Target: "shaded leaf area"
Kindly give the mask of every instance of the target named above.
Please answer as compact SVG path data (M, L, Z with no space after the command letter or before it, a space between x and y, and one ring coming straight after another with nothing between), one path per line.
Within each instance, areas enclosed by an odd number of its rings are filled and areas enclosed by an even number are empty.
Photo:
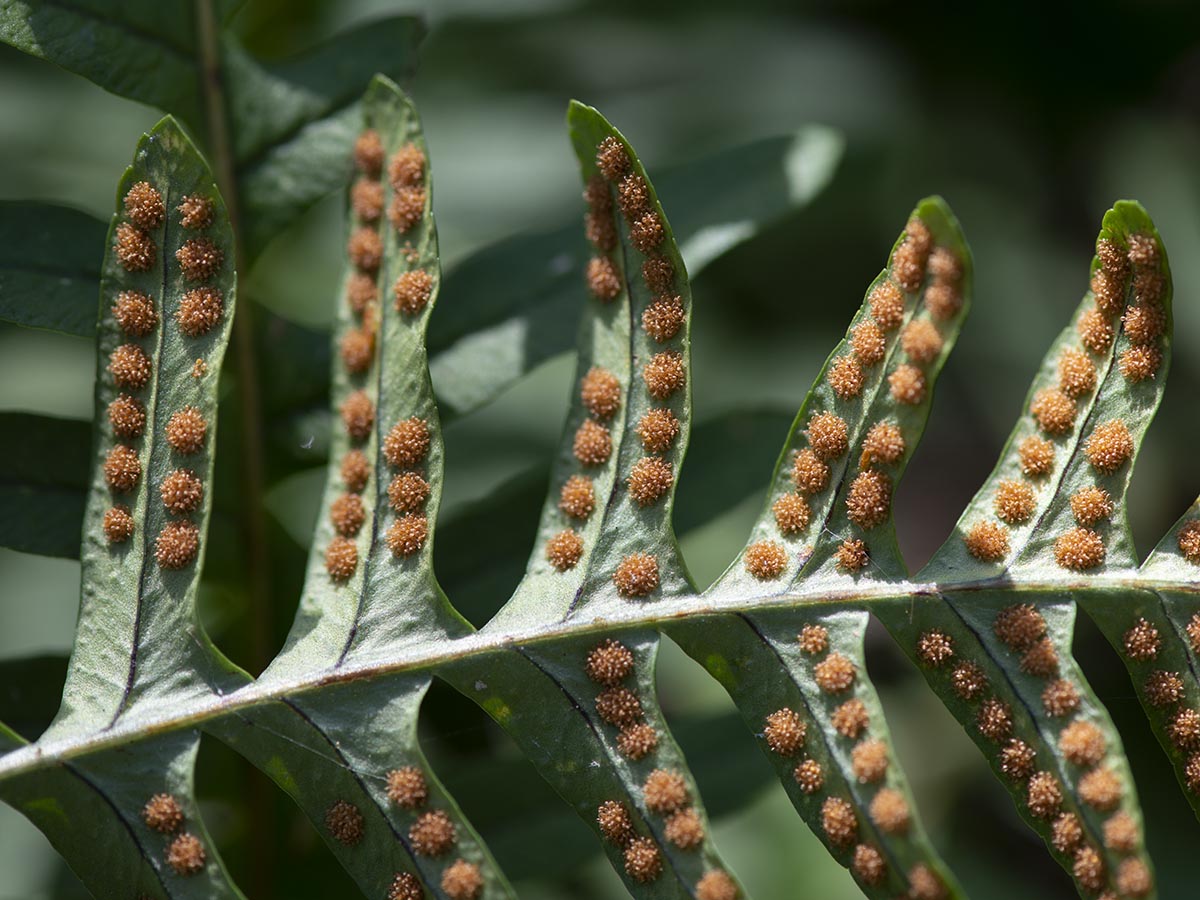
M25 202L2 202L0 206L0 231L7 237L0 247L0 320L28 327L41 328L89 337L95 333L96 323L95 299L98 288L98 271L105 234L105 226L90 215L65 207Z
M0 8L0 40L26 53L47 60L84 77L112 93L174 113L195 129L203 123L204 108L200 88L195 3L177 3L166 7L152 0L113 5L102 0L31 2L11 1Z
M479 251L447 273L445 307L432 324L429 340L433 378L445 416L460 415L485 404L542 362L572 348L587 255L581 250L578 225L571 223L548 233L514 236ZM810 127L795 133L734 147L664 171L656 180L657 194L672 212L672 229L682 257L692 278L725 252L746 241L777 220L810 202L831 181L842 159L842 138L830 129Z
M598 644L593 636L471 657L438 673L484 709L509 734L547 782L597 835L610 861L634 897L692 897L706 872L725 869L708 836L709 827L696 784L659 708L653 675L660 637L654 632L623 632L620 643L632 656L629 674L615 687L606 687L587 675L586 660ZM614 719L610 706L619 691L636 698L637 710ZM634 727L645 744L636 744Z
M367 897L385 897L403 872L418 877L429 897L448 897L448 877L468 864L489 896L512 896L512 891L485 846L433 774L417 743L416 724L420 705L430 681L420 676L358 682L300 699L285 699L212 723L208 729L264 771L298 804L321 834L329 848Z
M256 60L227 36L223 45L223 76L229 86L228 103L237 184L244 217L243 239L249 257L254 259L267 243L316 201L345 184L347 155L362 122L361 99L364 87L376 73L404 82L415 70L418 46L425 33L419 18L394 17L366 23L323 42L292 59L269 65Z
M953 345L970 300L971 256L956 220L940 198L921 201L889 253L889 264L872 283L844 341L833 351L796 417L776 466L763 511L741 556L704 596L718 605L749 596L784 593L799 586L812 596L824 588L851 592L859 585L893 583L907 574L897 546L891 512L891 495L924 429L938 373ZM728 690L754 732L762 735L766 751L799 813L870 896L890 896L896 891L959 890L925 835L894 753L873 684L867 679L862 642L868 616L860 611L823 614L815 610L804 614L756 613L685 621L668 627L669 633Z
M42 831L93 895L104 900L134 897L167 898L242 898L242 893L230 881L203 822L194 798L193 772L200 734L185 730L88 756L87 760L60 765L0 785L0 799L19 810Z
M24 741L33 741L43 733L52 720L61 698L61 691L65 678L67 663L66 657L48 655L0 660L0 720L13 730L13 747Z
M611 845L595 840L593 818L579 816L526 760L506 755L482 753L439 761L439 769L468 806L471 819L487 837L490 846L507 875L514 880L572 875L602 852L611 852ZM717 820L738 813L753 796L771 785L771 771L745 752L744 726L735 714L691 716L685 714L671 716L672 731L687 751L687 763L701 789L710 819ZM554 835L556 842L554 855L533 851Z
M92 430L89 423L23 413L2 413L0 417L0 433L20 438L4 441L0 449L0 506L5 510L0 522L0 545L17 550L51 556L77 557L79 552L79 534L86 504Z
M1139 573L1148 582L1144 588L1080 594L1079 602L1108 639L1124 663L1158 741L1171 760L1173 770L1190 805L1200 816L1200 745L1192 738L1191 723L1200 721L1200 659L1196 658L1200 642L1200 603L1194 591L1200 547L1200 501L1179 519L1146 560Z
M770 761L794 806L836 859L849 869L867 897L891 897L922 885L940 885L949 897L964 896L931 844L920 821L906 780L899 765L875 687L867 676L863 643L868 617L867 612L808 603L804 608L733 616L695 616L667 629L671 637L727 690Z
M967 509L952 536L919 576L940 583L940 594L880 606L879 613L905 651L924 664L928 679L998 770L1005 770L1019 811L1040 832L1085 894L1107 887L1148 897L1153 891L1136 792L1118 733L1071 656L1075 609L1069 591L1102 574L1133 578L1137 558L1125 513L1125 496L1137 450L1164 390L1170 329L1170 275L1157 232L1142 207L1122 200L1105 216L1090 269L1091 285L1071 323L1052 346L1026 400L1026 407L993 473ZM1128 595L1113 590L1088 599L1109 639L1119 627L1118 652L1136 657L1150 637L1131 630ZM1022 581L1064 585L1062 592L1044 588L1011 593Z
M365 85L376 72L402 79L412 75L423 27L415 17L390 17L349 30L280 63L267 63L251 56L224 27L239 3L228 0L195 0L167 5L140 0L115 6L102 0L29 2L13 1L0 8L0 41L74 72L115 94L159 108L182 119L217 159L228 154L235 183L222 186L235 194L242 218L242 248L252 260L271 238L315 202L340 186L346 175L345 161L359 121L358 103Z
M1125 862L1148 865L1142 850L1141 815L1133 782L1118 733L1070 653L1076 606L1066 595L1055 597L1021 593L1020 601L1029 601L1045 624L1047 643L1036 646L1037 657L1057 657L1053 679L1030 672L1030 656L1003 643L995 634L996 617L1017 606L1011 593L1000 590L934 597L925 596L875 603L871 607L983 752L1002 783L1008 788L1021 815L1046 841L1055 859L1074 877L1084 896L1115 884ZM1105 827L1114 818L1134 836L1120 846L1109 846L1105 838L1116 826ZM952 648L952 655L930 655L931 639ZM1099 781L1085 780L1094 770L1105 773Z

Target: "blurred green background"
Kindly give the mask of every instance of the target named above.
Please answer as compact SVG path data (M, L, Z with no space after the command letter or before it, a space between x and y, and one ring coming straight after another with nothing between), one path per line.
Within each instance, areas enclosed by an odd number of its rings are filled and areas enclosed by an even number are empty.
M789 420L918 197L937 191L956 209L976 256L975 306L938 387L930 426L896 500L898 529L911 569L919 567L942 540L995 460L1040 357L1086 288L1087 262L1100 217L1115 198L1138 198L1157 221L1174 268L1176 349L1166 401L1142 453L1128 506L1140 548L1146 552L1195 495L1200 369L1200 19L1193 2L1093 3L1075 8L1020 4L738 3L539 0L451 0L420 7L362 0L251 0L235 22L239 35L259 55L280 58L354 23L402 11L421 11L431 28L412 89L424 117L436 178L435 213L449 266L496 238L566 222L582 208L562 117L572 96L597 106L631 139L650 171L809 124L831 126L844 140L845 158L817 200L717 261L696 280L693 354L696 422L723 420L701 452L764 486ZM880 629L871 633L872 668L904 763L935 841L974 899L1074 897L1068 880L1023 825L973 746ZM673 646L666 646L660 672L661 697L706 795L718 842L757 900L861 896L792 810L723 692ZM554 359L488 407L448 424L445 521L455 519L459 539L438 539L439 573L450 595L478 624L499 607L518 578L538 509L493 503L463 522L463 511L514 479L543 479L560 430L573 360ZM423 712L424 743L436 766L527 899L624 897L583 824L558 802L507 740L471 703L436 685ZM160 113L105 93L80 78L0 46L0 198L61 202L106 218L136 138ZM263 777L215 741L205 741L198 780L211 829L236 876L252 898L356 896L307 823ZM206 571L203 610L216 640L238 662L256 672L280 644L292 615L321 479L320 414L313 414L313 442L270 419L268 515L272 558L271 606L253 610L234 564ZM271 345L310 340L314 382L324 379L328 352L318 335L331 319L343 244L339 199L333 196L278 238L242 280L242 298L256 302L268 403L292 374L272 370ZM71 638L78 592L78 563L0 551L0 662L44 655L38 679L0 677L0 702L52 715ZM1121 730L1137 777L1164 900L1194 899L1194 856L1200 830L1147 726L1119 661L1084 618L1076 653ZM0 408L90 419L94 354L84 339L0 327ZM763 495L721 498L715 519L709 490L684 468L678 492L683 548L696 578L705 585L739 549ZM0 810L0 898L76 898L84 892L37 831L6 807ZM235 430L223 427L217 491L231 497L238 485ZM216 518L211 544L237 544L232 526ZM484 563L468 558L474 534L491 547Z

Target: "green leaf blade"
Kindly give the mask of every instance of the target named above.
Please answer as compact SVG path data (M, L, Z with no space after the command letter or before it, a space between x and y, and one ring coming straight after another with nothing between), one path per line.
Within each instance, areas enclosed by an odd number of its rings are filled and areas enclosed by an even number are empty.
M1132 265L1126 262L1108 314L1097 306L1094 289L1086 293L1070 323L1052 345L1026 397L1025 411L1001 454L999 462L958 523L955 534L940 549L920 576L947 582L983 581L1004 576L1070 581L1084 575L1128 572L1139 560L1129 530L1124 501L1138 449L1161 400L1170 359L1172 290L1170 272L1161 239L1145 211L1135 203L1120 200L1106 215L1097 241L1110 241L1122 253L1133 239L1149 239L1157 249L1155 265ZM1100 537L1102 544L1073 564L1058 561L1057 539L1079 527ZM998 559L980 559L969 552L970 533L983 522L1004 530L1006 547ZM1086 523L1072 510L1071 497L1090 487L1104 490L1112 507L1108 514ZM1021 504L1020 515L1005 521L998 513L1003 484L1030 485L1033 504ZM1137 340L1121 322L1148 308L1157 322L1150 340ZM1123 371L1136 352L1148 353L1153 365L1129 369L1141 378ZM1062 371L1065 357L1077 363L1082 373L1071 383ZM1094 282L1105 275L1099 258L1094 258L1089 272ZM1106 463L1091 458L1108 444L1115 455ZM1154 296L1143 302L1136 280L1143 278ZM1031 449L1044 446L1047 461ZM1106 435L1117 424L1115 437ZM1103 347L1096 341L1107 334Z
M0 320L23 326L89 337L96 332L95 298L98 288L97 272L105 231L103 224L86 214L66 207L26 202L2 202L0 206L0 228L8 237L0 248Z
M47 60L88 79L112 93L174 113L194 125L202 123L202 108L196 87L199 75L196 59L194 4L180 3L166 7L151 0L140 0L115 6L100 0L70 3L8 0L0 8L0 40L24 52Z
M810 602L804 608L725 616L695 616L669 627L669 634L727 690L766 755L795 808L835 859L850 871L867 897L894 897L930 879L951 897L964 896L925 832L891 742L878 695L867 674L863 642L868 618L866 611ZM833 658L842 664L837 681L832 678Z
M68 558L78 558L80 547L80 527L86 503L89 478L91 427L87 422L23 413L0 413L0 433L20 436L20 440L7 441L0 449L0 536L0 545L19 551Z
M951 537L919 576L937 585L939 592L911 603L880 607L881 616L903 648L924 666L926 677L999 771L1004 767L1006 740L1022 741L1033 759L1007 784L1021 813L1044 838L1084 893L1136 878L1152 883L1151 867L1144 851L1137 794L1117 731L1070 654L1076 609L1069 591L1080 588L1101 627L1123 654L1129 654L1125 636L1132 620L1119 629L1114 620L1127 618L1136 595L1109 589L1112 577L1132 575L1137 559L1125 512L1125 495L1139 445L1162 397L1169 354L1171 281L1162 242L1144 209L1122 200L1106 214L1090 269L1091 287L1066 330L1055 340L1029 392L1027 408L1002 452L1000 462L967 509ZM921 647L933 635L947 634L960 657L979 667L986 686L966 701L955 695L955 680L930 662ZM1069 846L1055 840L1054 821L1069 814L1080 826L1080 839ZM1106 826L1117 821L1129 837L1117 844L1106 840ZM1106 581L1088 590L1088 581L1099 577ZM1012 586L1029 585L1017 596Z
M268 681L323 665L338 666L353 656L369 655L400 644L441 639L466 627L442 593L432 569L433 528L441 493L443 450L437 412L426 365L424 332L439 291L440 267L427 162L422 162L419 186L388 183L386 161L410 151L427 160L419 118L412 104L393 83L381 77L374 81L365 101L365 131L380 136L384 171L358 175L355 185L377 184L382 197L374 221L364 221L348 200L350 242L379 247L377 260L351 259L343 275L334 340L332 405L341 418L331 438L330 459L318 526L309 557L305 587L294 628L285 648L263 677ZM412 221L399 232L389 220L388 209L400 196L420 200ZM392 429L411 430L419 445L410 456L389 458ZM401 309L395 295L396 282L423 286L424 300L409 312ZM405 485L410 479L417 493L395 508L388 491L394 481ZM347 480L347 465L356 473Z
M235 304L236 284L228 219L206 163L169 117L144 138L118 189L118 205L135 185L150 184L159 195L158 224L142 232L122 206L114 218L101 283L96 429L82 551L83 577L80 629L68 675L63 709L51 731L98 727L140 703L161 696L210 695L212 688L203 672L221 680L223 669L199 627L194 606L210 511L217 382ZM184 228L178 207L185 196L204 197L210 205L210 222L202 229ZM149 300L153 313L148 320L119 323L113 310L134 292ZM169 476L187 480L189 491L173 512L160 493ZM175 252L215 254L210 261L186 276ZM196 291L206 291L205 308L216 315L200 323L182 310L197 301ZM118 259L118 243L124 250L152 247L151 260ZM105 527L106 516L126 519L133 533L117 535ZM111 653L118 646L127 664L121 672L113 669ZM176 414L187 420L186 441L176 437ZM178 551L164 564L157 556L170 548ZM190 335L180 324L185 316L194 326ZM189 661L180 680L181 659Z
M744 552L705 594L715 599L764 593L781 594L794 587L843 589L854 584L897 581L908 575L895 538L890 498L924 430L938 374L952 349L971 301L972 258L958 223L943 200L935 196L919 202L889 257L889 266L872 282L845 338L831 354L800 409L775 468L765 504ZM906 292L900 286L896 270L909 242L917 243L924 248L919 273ZM853 513L850 505L865 505L852 499L873 478L877 487L865 492L878 509ZM766 568L753 557L768 559ZM877 438L887 428L886 440Z

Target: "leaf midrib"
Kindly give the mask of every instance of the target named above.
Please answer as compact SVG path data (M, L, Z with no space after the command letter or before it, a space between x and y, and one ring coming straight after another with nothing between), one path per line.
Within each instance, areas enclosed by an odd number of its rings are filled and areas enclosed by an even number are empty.
M1035 561L1025 557L1034 536L1058 510L1058 500L1069 473L1074 473L1081 449L1084 443L1084 435L1092 421L1113 371L1117 356L1116 350L1118 341L1124 331L1122 326L1113 336L1102 378L1098 380L1098 386L1086 405L1086 412L1079 427L1074 434L1070 453L1066 462L1052 478L1053 488L1048 501L1040 512L1032 528L1028 529L1026 536L1019 549L1012 553L1003 570L1002 575L1007 575ZM982 489L987 490L993 486L990 477ZM1121 516L1125 520L1124 504Z
M770 608L775 610L812 603L869 604L874 601L925 594L981 592L1003 588L1015 593L1071 591L1076 594L1136 589L1161 590L1200 595L1200 583L1140 581L1126 577L1113 575L1095 576L1085 581L1030 581L1014 587L1011 582L996 579L957 583L902 583L871 585L848 591L821 589L792 595L786 605L775 596L754 596L734 605L715 607L701 601L705 598L694 596L661 602L653 607L631 607L627 617L537 626L500 634L475 632L453 640L437 642L435 651L422 654L408 645L399 656L306 673L305 677L276 681L264 686L254 682L239 690L178 706L171 715L146 715L116 723L111 728L76 739L63 738L44 745L35 743L0 756L0 781L128 742L199 725L234 712L332 686L428 669L517 646L657 626L672 619Z
M1014 680L1010 670L993 651L993 647L972 623L965 618L954 603L943 595L938 597L965 629L972 634L1002 675L1011 696L1019 703L1028 716L1040 741L1048 751L1060 781L1067 787L1066 795L1074 804L1077 817L1084 828L1090 832L1097 845L1105 846L1102 836L1096 833L1094 828L1089 827L1091 816L1084 814L1075 789L1070 788L1071 780L1067 777L1069 773L1057 749L1057 740L1045 727L1051 720L1031 705ZM1038 834L1049 827L1049 821L1036 819L1017 803L1019 812ZM1002 784L1015 796L1016 791L1007 780L1001 779Z
M163 374L163 359L166 331L168 327L167 305L170 237L172 225L170 216L166 216L163 231L161 259L159 325L155 334L154 375L148 402L149 412L157 427L143 439L149 444L149 453L143 473L146 509L143 517L144 523L149 521L148 509L154 500L153 487L150 483L151 474L157 470L154 461L163 448L164 442L158 428L160 391ZM128 708L135 686L141 638L143 608L147 591L148 569L152 541L148 528L139 529L142 548L131 648L126 680L120 701L107 727L111 729ZM169 178L163 189L164 209L171 210L171 183Z
M810 721L820 724L821 718L814 713L809 697L792 676L787 662L752 617L744 613L738 613L736 617L743 621L767 650L778 660L781 672L785 673L788 680L795 684ZM859 817L860 828L863 824L874 837L876 846L881 848L889 861L888 868L889 875L905 871L906 867L895 853L891 837L882 833L870 817ZM829 759L836 760L839 755L829 730L822 727L814 729L820 735L822 744ZM859 785L850 781L842 767L836 767L853 796L856 808L865 809L867 804L860 795ZM835 858L846 851L842 848L836 848L829 844L828 851ZM905 839L912 842L911 835ZM869 888L863 887L864 893Z
M629 373L625 387L621 413L622 419L620 440L612 461L614 476L601 516L601 523L595 542L587 548L587 558L579 585L567 609L560 619L564 622L569 620L583 607L585 590L596 575L594 566L596 546L603 536L620 530L609 528L611 517L620 501L619 496L622 486L621 477L622 465L626 458L626 442L632 411L630 404L636 380L635 352L636 348L636 322L633 285L629 272L629 253L626 239L622 236L618 241L621 258L622 279L625 289L628 320L627 338ZM691 368L689 363L684 371ZM564 436L564 441L571 438ZM674 484L669 491L674 491Z

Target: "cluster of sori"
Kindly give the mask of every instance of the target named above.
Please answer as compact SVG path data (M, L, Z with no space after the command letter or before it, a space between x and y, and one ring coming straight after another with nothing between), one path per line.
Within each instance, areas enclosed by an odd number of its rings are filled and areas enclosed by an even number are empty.
M813 659L812 677L821 691L836 705L829 716L829 725L850 748L850 758L855 778L864 790L874 791L867 808L874 826L888 836L902 837L910 830L911 812L904 793L886 784L891 752L886 741L870 736L871 721L867 705L853 694L857 679L856 665L847 655L831 650L828 629L819 623L804 626L796 637L802 654ZM826 796L821 807L822 830L837 854L848 854L848 863L857 880L868 886L880 886L888 876L888 864L879 847L862 840L855 805L844 797ZM809 725L801 715L788 707L771 712L764 723L763 738L772 754L799 760L792 774L801 792L817 796L827 789L822 763L804 752ZM911 900L940 900L946 896L946 889L936 872L918 862L906 874Z
M678 771L656 766L653 757L660 745L656 728L646 722L643 707L636 693L623 685L635 671L636 657L627 646L613 639L605 639L587 654L584 666L588 678L601 688L595 699L597 714L604 722L618 730L616 741L619 752L648 770L642 788L643 803L647 812L663 818L662 833L666 841L682 851L695 851L702 845L705 835L704 821L692 806L688 782ZM597 824L604 839L623 849L625 870L637 882L649 882L659 878L663 869L662 853L653 836L639 835L625 806L617 799L601 803L597 811ZM725 872L714 869L704 874L695 887L695 896L701 900L736 900L738 887Z
M1187 790L1200 794L1200 711L1187 702L1187 689L1180 673L1161 668L1160 651L1167 655L1169 648L1164 648L1157 625L1140 616L1123 635L1120 649L1132 674L1145 673L1141 676L1145 701L1151 708L1163 715L1166 735L1171 745L1170 753L1180 770ZM1181 523L1176 533L1176 544L1184 560L1193 565L1200 565L1200 519L1188 518ZM1200 614L1194 613L1183 628L1190 651L1200 656ZM1174 638L1174 626L1164 622L1168 642Z
M923 368L938 359L944 347L943 329L962 308L963 265L957 254L948 247L936 246L930 228L918 217L912 218L894 252L890 266L868 295L869 312L850 331L849 351L835 358L824 373L837 404L850 404L861 398L873 368L885 362L897 332L905 360L892 368L886 379L892 400L904 406L917 406L925 400L927 379ZM813 501L831 486L831 467L848 452L851 437L846 418L831 409L812 413L803 433L807 443L792 458L791 489L780 492L771 508L779 536L787 540L804 536L813 520ZM894 481L886 470L903 460L907 447L903 431L898 422L887 420L874 423L863 439L857 474L850 483L845 502L849 523L866 533L888 521ZM765 539L749 545L743 557L746 571L762 581L780 578L788 568L789 555L783 543ZM852 574L866 566L870 558L865 537L847 536L839 545L835 558L837 569ZM924 307L907 316L908 299L924 289Z
M642 365L643 388L654 405L641 416L635 429L646 454L632 465L626 483L629 496L639 508L651 507L664 499L674 483L673 464L666 458L680 434L680 421L669 405L682 396L687 379L684 354L668 346L679 337L685 325L685 304L675 289L676 272L672 260L660 251L667 233L650 189L643 176L634 171L628 151L618 138L611 136L600 142L596 156L597 173L588 182L583 195L587 205L585 232L595 251L585 270L589 290L598 303L610 303L624 291L623 265L615 260L619 239L614 201L626 223L630 243L642 255L641 276L652 298L641 314L641 328L661 349ZM574 526L586 522L595 509L595 486L586 471L614 464L612 435L607 424L620 409L625 388L614 373L596 365L583 376L579 391L586 417L574 434L573 453L584 473L570 475L561 488L559 510ZM638 552L626 555L612 576L619 594L627 598L645 597L659 585L658 560L653 554ZM546 559L560 572L577 566L584 552L584 540L575 528L566 528L547 540Z
M923 632L917 640L916 657L923 666L946 672L952 691L965 702L977 704L976 725L980 734L999 748L995 763L1006 778L1025 786L1025 805L1030 815L1049 824L1053 848L1067 859L1079 884L1091 893L1103 890L1111 881L1121 897L1144 897L1153 889L1149 870L1137 855L1142 845L1141 827L1135 818L1120 808L1126 792L1121 774L1105 762L1110 748L1104 732L1081 707L1081 689L1061 673L1059 655L1050 637L1044 616L1031 604L1016 604L1000 609L993 621L993 631L1001 643L1018 658L1021 672L1045 681L1041 697L1050 732L1076 780L1075 795L1095 814L1104 815L1103 840L1108 852L1124 856L1115 873L1108 872L1100 850L1088 841L1082 811L1065 808L1071 803L1057 777L1050 771L1038 768L1038 755L1032 745L1014 734L1016 727L1011 706L991 691L987 675L978 664L958 657L952 637L938 629ZM1144 649L1157 641L1157 635L1131 633L1126 637ZM1038 735L1030 735L1031 742L1038 743Z
M373 469L363 448L373 436L376 416L369 385L375 370L377 343L382 321L378 283L384 259L384 238L382 234L386 191L392 191L386 218L398 236L408 234L423 220L427 203L425 154L411 141L398 148L388 161L380 134L368 129L357 138L353 156L360 175L351 188L350 204L357 223L346 248L353 268L344 287L352 321L340 340L341 361L353 388L340 404L341 421L352 446L341 459L340 469L345 492L330 503L329 516L335 535L326 547L325 568L334 581L346 581L356 572L359 556L358 540L368 514L362 498ZM431 489L420 468L429 453L431 439L427 422L414 416L393 425L383 441L382 452L387 463L397 471L387 489L389 505L398 516L385 533L385 541L395 557L411 557L424 547L429 531L424 509ZM434 277L420 267L398 273L392 286L395 307L408 327L419 327L413 320L427 307L434 290ZM400 255L410 263L417 257L409 243ZM382 183L385 159L387 163L387 187Z
M428 810L430 791L421 767L410 765L388 771L386 775L387 796L390 803L413 816L407 835L407 844L412 853L422 857L443 858L451 854L458 842L457 828L448 813L439 809ZM478 865L458 857L443 869L441 875L442 892L451 900L475 900L483 894L484 880ZM326 810L325 825L331 836L345 847L354 847L362 842L365 832L365 820L360 810L348 800L337 800ZM419 876L411 872L400 872L395 874L388 893L388 900L424 900L426 895Z
M983 562L1001 562L1011 551L1010 528L1032 524L1039 507L1038 489L1056 470L1057 449L1074 433L1080 403L1087 406L1100 388L1097 361L1105 368L1118 337L1113 323L1119 323L1124 346L1118 357L1118 367L1125 381L1132 385L1152 377L1162 363L1161 341L1168 320L1162 303L1166 282L1161 270L1161 255L1155 237L1132 234L1125 249L1111 238L1101 238L1096 245L1097 259L1089 290L1093 301L1077 316L1074 340L1065 342L1057 361L1057 384L1034 392L1026 425L1032 433L1015 443L1020 476L998 482L992 503L997 520L980 520L963 536L970 553ZM1122 469L1132 458L1136 445L1125 420L1118 418L1096 423L1083 445L1094 483L1082 487L1070 497L1070 509L1077 525L1057 536L1053 549L1056 564L1069 571L1088 571L1103 565L1106 557L1105 530L1116 506L1105 481L1122 478ZM1126 305L1131 285L1133 302ZM1043 491L1047 503L1053 491Z
M108 488L117 495L133 492L141 480L147 447L139 451L134 444L145 432L148 417L145 403L137 395L149 387L153 377L153 359L138 341L148 339L162 343L160 308L165 296L157 300L144 290L126 289L118 292L110 313L127 341L112 349L106 370L120 393L108 404L108 421L114 443L107 452L103 470ZM180 333L186 339L201 338L222 321L225 301L220 290L208 285L224 263L224 251L205 236L186 238L173 254L184 284L188 285L173 315ZM124 197L124 219L116 226L114 251L118 262L130 279L137 279L153 270L158 259L159 242L168 240L167 206L159 189L143 180L131 186ZM187 517L168 521L156 537L155 558L162 569L183 569L196 561L200 540L199 527ZM186 405L172 412L164 432L172 452L181 457L195 456L204 448L207 424L201 409ZM166 475L159 486L161 501L168 513L183 517L196 511L202 503L205 485L192 469L180 467ZM114 552L134 535L135 516L127 504L115 503L103 515L103 533ZM199 196L184 196L175 211L184 230L195 231L209 228L215 216L212 200ZM209 370L202 356L193 364L192 376L200 380ZM165 275L154 283L164 292L171 279Z
M168 836L170 841L166 849L166 860L171 869L179 876L194 876L203 870L207 861L207 854L203 843L196 835L183 830L185 816L181 805L174 795L167 793L159 793L152 796L142 809L141 818L146 827L159 834Z

